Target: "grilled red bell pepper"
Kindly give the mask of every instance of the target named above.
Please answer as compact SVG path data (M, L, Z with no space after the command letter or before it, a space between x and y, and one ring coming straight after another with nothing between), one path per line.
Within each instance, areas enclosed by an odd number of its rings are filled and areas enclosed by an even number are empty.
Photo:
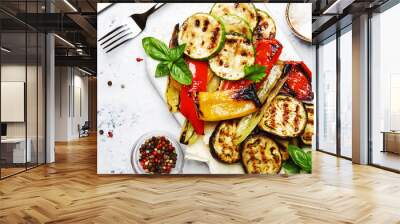
M275 39L267 40L261 40L256 43L256 54L255 63L258 64L265 66L270 69L271 69L273 65L277 62L282 51L283 47L281 43Z
M262 83L267 77L274 64L277 62L282 51L283 47L281 43L275 39L263 39L256 42L256 49L255 64L262 65L266 67L266 75L264 79L256 84L257 90L261 85ZM224 80L221 86L221 90L240 89L249 85L253 82L249 80L243 79L236 81L230 81Z
M288 76L288 80L286 82L284 86L286 91L293 95L296 98L302 101L309 101L313 99L313 95L311 82L312 78L312 73L308 67L302 62L299 62L291 61L286 63L292 65L289 72Z
M225 80L221 81L223 82L221 86L220 85L220 90L227 90L242 89L250 85L252 82L251 80L243 79L235 81Z
M180 94L180 111L187 119L193 127L196 133L200 135L204 135L204 121L199 119L198 113L195 101L197 100L197 96L198 92L202 92L206 91L208 76L208 63L203 61L199 61L187 58L186 57L186 61L190 70L191 70L193 76L191 85L186 85L182 86Z

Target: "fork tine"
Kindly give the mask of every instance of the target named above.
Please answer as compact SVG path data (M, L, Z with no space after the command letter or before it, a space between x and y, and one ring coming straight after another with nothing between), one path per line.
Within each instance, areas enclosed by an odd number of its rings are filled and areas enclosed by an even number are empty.
M110 49L105 52L108 53L113 50L125 43L129 41L135 39L133 38L127 38L127 39L114 46Z
M109 32L102 37L98 40L99 42L107 37L116 31L120 29L125 26L127 25L125 24L120 26L119 26Z
M99 44L102 45L103 45L110 41L121 34L130 29L128 28L125 29L117 33L106 40L102 43Z
M109 47L123 38L131 34L132 34L132 32L128 32L130 33L127 33L118 38L107 45L103 47L105 49Z
M130 37L119 43L106 51L106 53L108 53L120 46L129 41L134 39L135 38L142 33L140 32L138 33L132 37Z
M105 52L107 53L127 42L130 40L134 39L136 37L144 30L148 16L166 4L167 3L157 3L147 11L143 13L139 14L135 14L131 15L131 17L134 21L136 23L137 27L141 29L141 30L132 37L124 38L132 33L133 35L133 31L128 28L118 32L119 33L113 34L116 32L126 25L126 24L118 27L108 33L104 36L99 39L98 41L102 47L104 44L108 43L105 47L102 48L107 51ZM107 40L104 40L104 39L108 37L109 37ZM103 40L102 44L99 42ZM123 33L127 31L129 32L127 33ZM113 41L110 43L107 42ZM111 37L108 36L112 35Z

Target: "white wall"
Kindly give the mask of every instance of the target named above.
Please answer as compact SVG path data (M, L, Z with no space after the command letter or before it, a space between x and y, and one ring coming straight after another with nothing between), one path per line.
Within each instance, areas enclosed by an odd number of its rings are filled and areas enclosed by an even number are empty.
M70 82L69 71L67 67L56 67L55 70L55 141L68 141L68 118L69 114L68 109L69 107L68 102L69 98L68 94L68 90Z
M28 137L30 132L29 128L32 127L32 133L34 129L36 138L36 126L37 114L31 111L36 111L37 103L36 82L37 81L31 78L30 74L36 74L36 66L29 66L25 67L25 65L13 64L6 64L1 66L1 81L7 82L10 81L26 82L25 78L27 70L28 74L28 82L29 86L27 88L27 107L29 107L27 115L28 122L34 122L34 124L28 124ZM25 122L7 122L7 133L8 137L25 137ZM0 108L3 110L7 110L7 108Z
M12 138L25 138L25 134L29 140L32 153L32 161L36 163L36 158L39 158L39 164L44 162L44 150L45 145L44 138L45 133L44 128L45 123L44 118L44 86L43 79L44 75L42 72L42 67L38 67L30 65L26 66L23 64L14 63L12 64L3 64L1 67L1 82L24 82L26 85L26 107L22 108L24 114L26 109L27 120L22 122L6 122L7 126L7 137ZM1 108L1 110L10 110L10 108ZM38 149L39 156L37 157L37 151ZM1 97L7 97L6 95Z
M2 65L1 68L1 81L18 81L25 82L26 68L24 63L24 65L14 64L11 64L7 65ZM21 137L25 138L25 122L10 122L12 123L7 123L7 137L13 138L14 137L18 138ZM1 110L5 110L8 108L1 108ZM30 69L29 67L28 70Z
M56 67L55 98L55 141L68 141L76 139L79 137L78 129L78 125L83 125L88 119L88 78L81 72L78 69L70 67Z
M73 117L71 125L72 129L71 131L71 135L76 139L79 135L78 130L77 128L78 124L83 125L85 121L88 121L88 77L82 77L80 72L77 76L75 72L74 80L74 93L75 95L73 96L74 100L74 108L72 109ZM74 71L76 72L77 70Z

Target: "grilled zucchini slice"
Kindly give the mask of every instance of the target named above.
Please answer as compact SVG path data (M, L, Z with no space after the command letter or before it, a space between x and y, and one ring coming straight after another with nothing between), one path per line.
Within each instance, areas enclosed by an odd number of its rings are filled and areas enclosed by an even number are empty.
M239 80L245 76L244 69L247 66L253 65L255 60L255 53L254 48L250 41L242 36L232 35L226 35L225 45L219 53L214 57L209 60L210 67L215 74L220 77L224 79L231 80Z
M257 10L257 15L258 23L256 27L253 32L253 41L256 41L262 39L274 39L276 35L276 26L274 21L266 12L261 10Z
M307 115L304 107L302 103L294 98L290 96L282 95L278 95L273 101L270 106L265 112L258 126L263 130L272 134L282 137L296 137L300 135L303 131L305 127L307 120Z
M249 137L242 143L241 148L242 163L244 168L247 173L254 174L276 174L280 171L282 164L282 156L279 147L276 142L264 134L260 133L261 134L252 135Z
M211 136L210 139L209 145L212 156L217 160L224 163L230 164L238 162L240 159L240 151L239 153L240 147L232 142L235 134L237 126L237 120L229 120L227 121L223 121L218 124Z
M212 8L210 14L219 17L226 15L235 15L240 17L247 21L253 31L257 24L257 19L256 10L255 6L251 3L216 3Z
M220 18L225 28L226 33L229 34L237 34L242 35L248 39L251 40L252 38L252 31L248 23L240 17L233 15L225 15L221 17Z
M305 109L307 113L307 123L304 131L301 137L302 142L307 145L312 145L312 137L314 133L314 106L311 104L305 104Z
M169 76L168 80L167 87L165 95L169 111L174 113L179 111L180 97L180 87L178 88L179 83L176 81L170 76Z
M215 75L213 75L209 81L207 85L207 92L214 92L218 90L221 82L221 78Z
M209 58L216 54L224 45L225 33L223 24L219 20L208 14L202 13L198 13L191 16L185 20L180 29L178 36L178 40L179 44L186 44L186 47L184 53L191 58L196 59L204 60Z
M185 122L182 128L180 136L180 143L186 145L190 145L196 142L198 136L195 131L193 127L190 122L187 121L189 120L185 120Z

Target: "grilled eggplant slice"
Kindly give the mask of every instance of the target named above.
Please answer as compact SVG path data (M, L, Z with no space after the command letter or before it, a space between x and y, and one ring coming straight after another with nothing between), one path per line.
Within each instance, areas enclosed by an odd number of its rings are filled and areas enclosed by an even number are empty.
M280 152L282 156L282 160L285 161L289 159L288 147L291 141L291 139L285 139L279 138L275 138L275 140L279 146L280 148Z
M276 174L280 171L282 164L282 156L280 152L279 147L275 141L274 141L266 135L259 133L261 134L252 135L247 138L241 145L241 151L242 163L246 172L252 174Z
M226 15L233 15L238 16L245 20L250 26L252 30L256 27L257 23L257 17L256 10L255 6L251 3L216 3L211 10L210 14L219 17Z
M301 137L302 142L307 145L312 145L312 137L314 133L314 106L311 104L305 104L305 109L307 113L307 123L304 131Z
M179 99L181 87L182 85L175 80L170 76L169 75L168 80L167 87L165 95L167 104L170 111L174 113L179 111L180 97ZM172 33L169 45L170 49L178 46L178 42L179 24L176 24Z
M224 79L233 80L239 80L245 76L244 69L247 66L253 65L255 60L255 51L253 46L249 40L241 36L233 35L226 35L225 45L222 50L214 57L209 60L210 67L215 74L220 77Z
M233 143L233 139L235 135L237 124L237 120L229 120L227 121L223 121L218 124L210 138L209 146L212 156L217 160L224 163L230 164L238 162L240 159L240 147Z
M279 148L282 157L282 161L285 161L289 159L289 154L287 148L280 147L280 150Z
M261 10L257 10L257 15L258 23L256 27L253 32L253 41L256 41L262 39L274 39L276 35L276 26L274 21L266 12Z
M273 101L270 106L265 112L258 126L263 130L272 134L282 137L296 137L300 135L304 129L307 121L307 116L303 103L290 96L282 95L278 95Z
M237 34L242 35L248 39L251 40L252 38L252 31L249 25L246 21L239 17L234 15L225 15L221 17L220 18L225 28L226 33L229 34Z
M179 45L178 41L179 29L179 23L175 25L172 33L171 38L169 42L169 48L174 48L178 46Z
M179 32L178 36L178 40L179 44L186 44L186 47L184 53L188 56L194 59L198 59L202 60L207 59L215 55L224 45L225 33L223 24L219 20L208 14L202 13L198 13L189 17L182 25Z

